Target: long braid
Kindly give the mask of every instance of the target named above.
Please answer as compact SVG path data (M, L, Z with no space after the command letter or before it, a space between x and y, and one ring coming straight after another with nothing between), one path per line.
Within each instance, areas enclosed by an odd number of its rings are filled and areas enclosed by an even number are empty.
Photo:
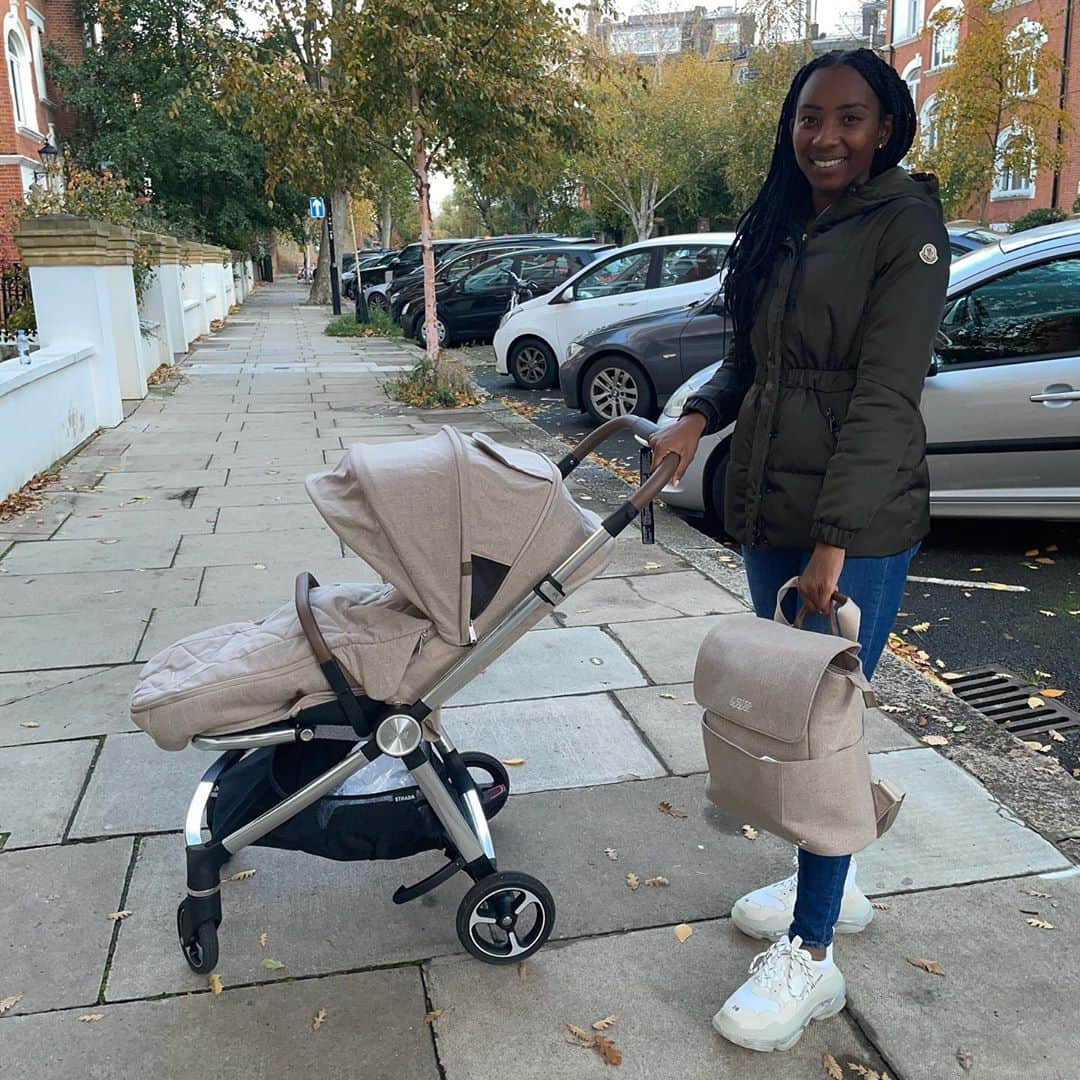
M724 258L726 305L733 321L736 363L750 364L750 336L759 296L784 241L802 230L810 209L810 185L796 163L792 138L792 126L799 97L811 74L824 68L849 66L861 75L879 98L882 115L892 117L892 131L884 147L875 152L871 170L871 178L895 166L905 157L915 138L916 114L909 88L896 71L868 49L828 52L804 65L796 74L782 106L769 170L759 194L738 222L736 239Z

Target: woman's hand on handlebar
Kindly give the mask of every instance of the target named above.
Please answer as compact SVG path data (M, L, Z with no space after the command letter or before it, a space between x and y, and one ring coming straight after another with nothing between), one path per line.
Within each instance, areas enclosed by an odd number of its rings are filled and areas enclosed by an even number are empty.
M690 412L683 416L679 420L650 436L649 441L654 457L654 461L657 465L668 453L676 453L679 458L679 464L671 482L673 487L678 487L681 479L697 451L700 440L707 425L707 419L702 413Z

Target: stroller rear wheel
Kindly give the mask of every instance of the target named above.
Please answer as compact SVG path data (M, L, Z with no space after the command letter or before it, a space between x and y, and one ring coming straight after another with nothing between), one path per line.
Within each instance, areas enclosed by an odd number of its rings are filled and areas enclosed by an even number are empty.
M555 904L549 890L538 880L524 873L504 871L485 878L475 884L463 898L458 908L456 927L459 939L467 951L479 960L492 964L509 964L523 961L540 949L549 937L555 922Z
M177 926L181 949L190 968L198 974L208 974L217 966L219 954L217 927L213 920L207 920L196 926L189 936L185 934L185 910L187 901L182 901L178 908L177 915Z

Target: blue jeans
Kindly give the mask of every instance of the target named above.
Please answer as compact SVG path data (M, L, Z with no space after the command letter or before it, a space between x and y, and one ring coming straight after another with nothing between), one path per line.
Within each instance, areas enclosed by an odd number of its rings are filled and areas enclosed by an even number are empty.
M918 549L918 544L903 552L887 557L847 557L837 588L856 602L861 611L860 654L866 678L872 677L901 606L909 565ZM851 856L824 856L798 849L798 883L794 916L788 937L799 936L806 947L825 948L831 943L841 904ZM812 552L799 549L743 549L743 556L753 604L758 617L773 618L777 593L784 583L804 571ZM817 614L806 617L805 629L828 633L828 619ZM793 620L800 599L793 589L785 600L784 613Z

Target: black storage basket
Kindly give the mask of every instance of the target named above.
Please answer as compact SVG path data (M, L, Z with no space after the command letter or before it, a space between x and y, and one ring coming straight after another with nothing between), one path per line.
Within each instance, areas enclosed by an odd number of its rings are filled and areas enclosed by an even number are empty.
M411 786L374 794L325 796L257 841L258 845L305 852L325 858L343 861L399 859L430 850L446 849L448 842L439 820L418 788ZM284 745L252 752L220 778L217 797L212 806L210 826L213 836L219 840L265 812L343 759L353 744L335 741Z

